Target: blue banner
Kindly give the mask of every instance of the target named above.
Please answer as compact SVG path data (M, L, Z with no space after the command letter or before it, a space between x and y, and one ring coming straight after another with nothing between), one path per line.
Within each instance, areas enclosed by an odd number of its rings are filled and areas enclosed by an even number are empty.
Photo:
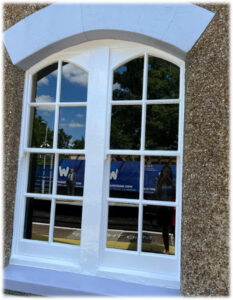
M139 192L140 165L140 161L111 161L110 180L110 189L117 191L124 191ZM84 180L85 160L60 159L58 169L58 186L62 187L66 187L66 180L68 175L71 168L73 168L77 176L76 183L75 187L79 188L83 188L84 184ZM146 164L144 172L144 193L154 193L155 189L156 181L164 165L162 164ZM44 170L42 165L38 165L36 171L36 186L39 188L41 185L41 181L43 177L43 171L45 171L45 186L47 187L49 184L49 179L52 180L51 174L53 174L53 169L50 169L50 166L46 165ZM170 165L172 172L174 183L176 179L176 165Z

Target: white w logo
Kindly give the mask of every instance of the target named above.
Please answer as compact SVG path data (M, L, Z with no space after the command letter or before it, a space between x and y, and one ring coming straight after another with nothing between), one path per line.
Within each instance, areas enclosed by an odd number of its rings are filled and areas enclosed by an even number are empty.
M110 180L113 180L111 179L116 180L118 176L119 170L118 169L114 172L113 170L110 174Z
M59 175L62 177L63 176L67 177L69 171L69 167L67 165L66 169L63 169L60 165L59 168Z

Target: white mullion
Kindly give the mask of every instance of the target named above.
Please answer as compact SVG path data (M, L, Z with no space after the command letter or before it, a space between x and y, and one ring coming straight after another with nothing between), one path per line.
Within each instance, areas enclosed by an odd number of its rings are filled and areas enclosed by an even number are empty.
M139 193L139 208L138 225L138 245L137 250L140 254L141 252L142 234L143 216L143 208L142 203L144 192L144 157L142 154L140 161L140 176Z
M22 125L24 126L25 124L25 137L23 143L23 147L24 149L29 146L28 145L30 133L30 111L31 113L30 103L31 97L28 96L31 95L32 91L32 76L30 73L28 80L28 86L26 90L26 96L28 100L27 99L26 106L26 116L25 121Z
M57 148L58 136L58 131L59 113L59 106L58 104L60 100L61 91L61 87L62 69L62 62L63 61L59 60L58 65L57 83L56 90L56 101L55 112L54 129L53 145L53 149L55 149Z
M55 216L56 205L56 201L53 197L51 201L50 217L49 233L49 239L48 241L50 245L53 241L53 234L54 230Z
M58 157L58 153L57 152L54 156L54 166L53 179L53 183L52 194L54 198L56 196L57 186L58 169L58 161L59 161Z

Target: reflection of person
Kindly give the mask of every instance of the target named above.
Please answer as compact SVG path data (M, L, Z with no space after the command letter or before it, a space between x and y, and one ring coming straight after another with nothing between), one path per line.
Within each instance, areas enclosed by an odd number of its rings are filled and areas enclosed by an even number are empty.
M156 197L158 200L165 201L174 201L175 195L175 188L173 182L172 176L172 172L171 168L167 165L165 165L162 169L159 176L157 180L156 189ZM172 221L172 212L171 207L160 207L159 214L159 222L162 228L163 241L164 243L165 248L164 253L169 254L169 226L171 225Z
M74 195L74 193L76 181L77 176L76 173L75 173L73 168L71 168L66 181L67 185L67 194L70 195Z

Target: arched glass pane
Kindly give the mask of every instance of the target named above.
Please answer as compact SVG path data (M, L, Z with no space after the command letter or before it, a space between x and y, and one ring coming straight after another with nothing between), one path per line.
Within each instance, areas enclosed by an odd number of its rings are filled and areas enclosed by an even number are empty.
M33 102L43 103L47 102L47 103L51 102L55 102L56 98L57 73L58 64L56 63L55 63L43 69L36 73L33 77L32 101Z
M114 71L113 86L113 100L141 100L142 98L143 75L143 71L144 59L143 57L139 57L121 66Z
M169 62L159 58L149 56L148 65L148 77L147 98L148 100L157 99L175 99L179 98L179 86L180 68L175 65Z
M62 75L61 90L61 94L60 101L63 102L86 102L87 100L87 91L88 77L88 73L75 65L71 63L63 62L62 65Z

